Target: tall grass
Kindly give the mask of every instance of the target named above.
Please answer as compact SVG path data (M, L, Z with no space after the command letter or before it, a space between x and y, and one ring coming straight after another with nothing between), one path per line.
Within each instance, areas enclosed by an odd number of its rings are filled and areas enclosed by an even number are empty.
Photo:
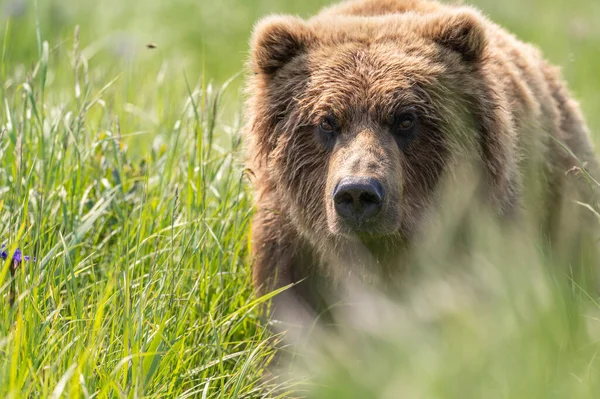
M257 391L265 358L269 356L270 339L257 319L246 262L247 232L250 212L244 188L242 170L238 165L240 142L237 120L232 125L219 124L220 92L204 80L189 82L186 89L146 106L125 102L130 90L143 102L145 95L161 97L175 72L160 70L145 92L123 84L123 76L110 74L110 67L92 66L83 53L75 31L72 47L53 47L42 41L36 63L22 71L4 63L5 78L1 94L2 110L0 235L11 253L18 247L38 260L22 263L11 280L9 255L0 273L0 395L18 397L115 397L161 396L166 397L245 397ZM16 301L11 307L9 291L16 290ZM131 156L130 146L146 147Z
M287 387L276 389L265 368L277 339L262 324L257 307L265 299L252 295L247 237L251 211L241 163L239 75L252 22L264 13L287 11L307 15L328 1L287 2L281 1L108 1L12 0L0 4L0 243L6 243L9 255L18 248L37 260L22 263L13 271L10 257L0 265L0 397L182 397L228 398L285 396ZM306 355L306 364L295 371L296 376L312 375L318 377L299 389L311 397L429 397L592 398L598 395L596 355L598 335L596 298L550 271L550 261L522 236L503 241L491 227L483 223L473 258L463 261L447 259L440 243L422 266L429 271L398 302L374 298L364 312L339 318L352 327L315 354ZM502 4L484 0L479 4L526 39L535 39L555 62L562 64L594 127L599 128L600 76L596 70L600 32L593 23L600 12L595 1L527 3L509 0Z

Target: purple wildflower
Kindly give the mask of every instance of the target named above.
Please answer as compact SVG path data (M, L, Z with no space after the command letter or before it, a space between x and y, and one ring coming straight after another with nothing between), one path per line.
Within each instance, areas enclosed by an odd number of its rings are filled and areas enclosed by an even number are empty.
M28 256L23 256L22 251L18 248L17 248L14 253L12 257L12 261L17 264L19 264L24 261L30 261L32 257ZM3 244L2 244L1 248L0 257L2 260L6 260L8 258L8 254L5 249L7 245ZM37 260L34 256L33 261Z

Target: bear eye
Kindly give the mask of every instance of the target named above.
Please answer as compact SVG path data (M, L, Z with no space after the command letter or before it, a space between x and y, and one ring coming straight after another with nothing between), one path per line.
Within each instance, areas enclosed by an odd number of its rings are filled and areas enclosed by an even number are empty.
M325 117L319 124L319 128L321 132L327 134L331 134L335 132L337 130L338 126L337 122L333 117L329 116Z
M409 145L416 137L420 126L418 114L412 109L406 109L393 116L393 119L390 128L390 132L396 140L401 149L408 149Z
M415 112L409 111L410 112L405 112L398 115L394 118L394 130L400 134L404 134L412 131L415 126L416 126L417 122L417 116Z

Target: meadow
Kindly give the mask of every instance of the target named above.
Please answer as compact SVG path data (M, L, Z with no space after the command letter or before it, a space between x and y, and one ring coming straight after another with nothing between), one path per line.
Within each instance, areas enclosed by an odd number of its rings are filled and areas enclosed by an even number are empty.
M258 305L269 298L255 298L251 288L248 233L252 209L241 157L242 91L248 38L255 20L268 13L291 12L307 17L329 2L324 0L144 0L1 0L0 7L0 242L8 255L0 268L0 397L148 397L255 398L287 396L288 388L264 376L265 365L272 356L275 338L260 321ZM386 328L358 330L329 346L325 356L306 359L306 368L318 377L295 388L313 398L599 398L600 309L595 295L549 271L551 262L520 237L499 237L494 228L482 222L477 245L483 255L459 266L471 273L447 274L443 234L424 263L426 278L407 293L402 303L385 302ZM537 44L551 61L561 66L574 95L580 100L597 144L600 138L600 2L594 0L476 0L473 4L523 39ZM17 248L30 257L15 268L10 258Z

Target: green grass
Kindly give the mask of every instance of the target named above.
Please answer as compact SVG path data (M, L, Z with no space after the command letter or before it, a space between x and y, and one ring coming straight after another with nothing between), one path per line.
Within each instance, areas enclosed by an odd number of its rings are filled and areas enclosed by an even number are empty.
M11 397L195 397L214 398L273 397L277 394L262 389L264 364L271 357L274 338L261 324L251 286L247 236L251 213L240 154L241 71L247 52L247 41L254 20L269 12L291 12L308 16L327 1L241 0L107 1L6 0L0 4L0 241L37 257L37 261L24 263L11 280L10 261L0 267L0 395ZM331 357L307 357L312 372L320 376L308 389L312 397L596 398L600 392L596 356L600 334L594 300L547 272L549 261L527 246L514 250L520 239L503 242L491 232L485 233L480 245L485 261L474 259L463 265L471 274L443 274L443 250L428 263L432 272L409 292L403 302L381 304L395 315L385 329L373 331L360 328L327 348ZM600 3L594 0L560 1L481 0L477 4L493 18L526 39L537 43L554 63L560 64L595 133L600 130L600 25ZM482 292L461 296L476 280ZM16 291L15 305L9 305L12 288Z

